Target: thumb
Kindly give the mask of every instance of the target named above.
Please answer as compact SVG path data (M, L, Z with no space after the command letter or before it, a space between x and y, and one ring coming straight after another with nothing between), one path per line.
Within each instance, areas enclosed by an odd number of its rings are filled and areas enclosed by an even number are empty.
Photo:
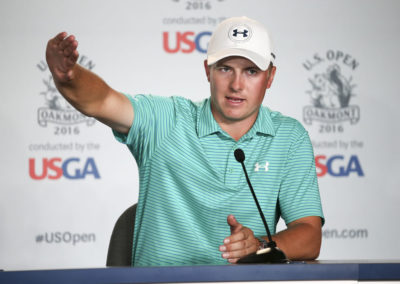
M231 234L233 234L237 232L243 227L237 220L234 216L235 215L228 215L227 220L228 225L230 226Z

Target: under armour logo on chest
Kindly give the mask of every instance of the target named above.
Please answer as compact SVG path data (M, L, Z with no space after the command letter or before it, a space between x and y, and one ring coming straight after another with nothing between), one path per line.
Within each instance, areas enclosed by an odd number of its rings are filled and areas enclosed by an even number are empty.
M242 31L237 30L239 29L235 29L231 32L233 32L232 36L234 37L238 37L238 35L242 35L240 36L244 38L248 37L248 33L249 31L245 29Z
M261 170L264 170L266 173L269 169L269 162L267 161L266 160L265 165L261 164L261 165L257 162L255 165L254 171L257 172Z

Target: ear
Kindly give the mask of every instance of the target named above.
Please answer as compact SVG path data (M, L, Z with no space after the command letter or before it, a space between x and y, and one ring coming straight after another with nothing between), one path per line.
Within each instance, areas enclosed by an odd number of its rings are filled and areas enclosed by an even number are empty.
M271 71L270 69L270 74L267 80L267 88L268 90L271 86L276 72L276 67L274 66L273 65Z
M207 60L204 60L204 66L208 82L210 82L210 68L207 63Z

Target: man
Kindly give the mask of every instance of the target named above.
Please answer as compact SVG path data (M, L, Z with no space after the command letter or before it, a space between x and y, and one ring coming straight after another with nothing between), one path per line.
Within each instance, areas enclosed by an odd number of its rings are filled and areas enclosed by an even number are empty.
M78 57L77 42L74 37L62 32L48 42L46 58L58 90L76 108L86 115L94 117L112 128L117 139L127 145L137 161L140 177L140 189L133 242L133 266L213 264L235 263L242 257L258 250L264 239L265 231L248 187L240 164L236 162L233 153L236 148L242 148L247 156L245 161L254 188L272 231L274 240L290 259L314 259L318 257L321 243L321 227L323 220L312 149L308 134L298 122L261 106L266 90L271 86L276 72L270 39L267 30L258 22L245 17L227 19L219 25L211 37L204 66L210 86L211 97L197 104L180 97L126 96L111 88L101 79L76 63ZM280 215L285 220L288 229L275 234L275 228Z

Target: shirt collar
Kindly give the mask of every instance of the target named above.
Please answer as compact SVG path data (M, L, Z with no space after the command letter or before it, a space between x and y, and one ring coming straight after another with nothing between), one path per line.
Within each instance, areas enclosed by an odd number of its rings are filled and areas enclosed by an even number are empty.
M211 109L210 99L206 99L200 107L199 112L197 118L197 132L199 138L218 132L223 132L219 125L215 120L212 114ZM252 137L259 133L275 136L275 131L272 120L270 110L266 107L261 106L256 120L253 126L242 138L247 138Z
M205 99L203 103L199 109L199 113L197 117L197 129L198 137L200 138L221 131L221 129L217 122L215 120L212 114L211 110L210 99Z
M244 136L248 137L252 137L259 133L268 135L275 136L275 129L274 129L270 111L267 107L261 106L260 107L259 112L256 120L253 126Z

